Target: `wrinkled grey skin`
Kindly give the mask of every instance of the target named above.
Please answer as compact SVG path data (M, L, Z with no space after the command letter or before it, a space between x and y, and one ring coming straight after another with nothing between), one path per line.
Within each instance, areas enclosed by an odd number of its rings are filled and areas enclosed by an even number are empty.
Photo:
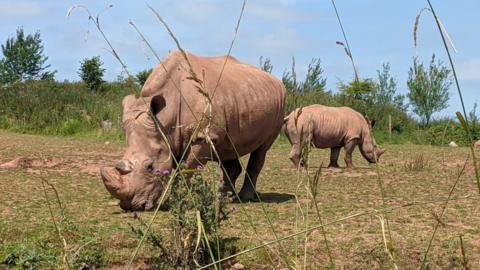
M283 124L285 90L282 82L271 75L255 67L241 63L233 57L229 57L221 81L216 90L207 118L203 117L207 103L205 96L199 92L197 83L190 79L186 61L179 52L173 52L162 62L167 71L161 66L156 67L142 88L141 97L127 96L123 101L123 124L127 141L127 149L123 157L114 167L102 168L101 175L107 190L115 197L119 199L121 208L125 210L149 210L155 206L164 189L165 181L155 181L153 175L158 173L166 178L176 167L172 156L179 160L184 155L181 166L190 169L196 169L204 166L209 161L221 162L225 169L222 192L235 192L235 182L242 170L238 158L250 153L249 161L246 169L250 179L246 178L239 195L242 201L255 200L255 188L257 179L265 160L265 155L280 131ZM196 74L205 74L205 89L211 97L226 57L200 57L187 53L189 59ZM153 120L148 111L152 113L158 121L165 137L164 139L156 129ZM207 140L211 140L220 158L212 154L211 147ZM194 130L200 122L202 128L194 135ZM193 140L190 147L186 147L193 135ZM179 88L184 97L180 97Z
M345 160L347 168L353 168L352 157L352 153L358 144L362 156L370 163L376 163L380 157L385 151L374 144L371 134L371 129L373 125L364 117L359 113L348 107L329 107L316 104L296 109L284 119L284 130L292 146L289 156L295 167L304 166L301 163L301 145L307 143L309 139L311 144L318 148L331 148L330 162L329 167L339 167L338 160L341 147L345 148Z

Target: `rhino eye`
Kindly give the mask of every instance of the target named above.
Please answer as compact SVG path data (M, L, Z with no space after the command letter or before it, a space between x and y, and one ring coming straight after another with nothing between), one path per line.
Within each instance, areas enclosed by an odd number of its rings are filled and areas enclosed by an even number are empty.
M145 164L145 169L149 172L153 172L153 161L147 161Z

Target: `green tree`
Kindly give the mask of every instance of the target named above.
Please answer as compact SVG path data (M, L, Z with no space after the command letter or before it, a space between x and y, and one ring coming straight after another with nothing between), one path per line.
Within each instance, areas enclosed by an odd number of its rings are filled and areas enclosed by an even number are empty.
M308 66L308 70L306 76L306 77L301 86L304 93L305 92L324 92L326 87L326 80L327 79L322 76L324 71L321 67L321 64L320 59L313 58Z
M423 63L418 63L418 58L413 58L413 66L410 68L408 76L407 85L409 90L408 97L413 108L414 113L421 117L423 125L429 126L433 114L442 110L448 107L449 95L449 89L452 83L450 75L450 70L445 67L441 61L435 62L435 55L433 55L427 70Z
M286 71L283 73L282 80L287 90L291 92L310 93L321 93L325 92L326 88L326 78L323 77L323 70L321 67L321 63L320 59L314 58L309 62L307 73L304 80L300 82L297 81L296 73L295 68L295 60L296 59L292 58L292 68L290 72Z
M340 94L346 96L346 97L364 101L371 104L371 98L377 86L373 79L357 79L359 80L354 80L346 84L342 82L339 83Z
M407 108L404 102L405 96L400 94L396 94L397 90L397 82L395 78L391 76L390 71L390 67L389 63L384 63L382 66L382 70L377 70L377 78L376 87L372 94L372 100L373 104L378 105L391 105L405 112Z
M150 75L152 73L152 69L147 69L142 71L141 71L136 74L135 77L136 82L142 86L143 86L147 79Z
M3 57L0 61L0 84L12 84L16 82L31 80L53 80L56 71L47 71L50 67L50 65L44 65L48 59L48 57L44 55L44 49L40 35L38 31L34 34L25 35L23 28L18 28L16 32L16 37L7 39L6 43L1 46L3 55Z
M100 85L104 82L103 77L105 71L102 67L103 63L98 55L89 59L85 58L81 63L80 69L78 73L80 77L87 85L90 89L95 91L99 89Z
M272 74L273 66L271 63L271 59L268 57L264 59L263 56L260 56L259 60L260 68L265 71Z

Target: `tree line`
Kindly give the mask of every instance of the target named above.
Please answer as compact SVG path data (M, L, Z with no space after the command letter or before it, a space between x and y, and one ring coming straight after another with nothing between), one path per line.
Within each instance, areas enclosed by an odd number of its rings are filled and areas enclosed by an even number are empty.
M385 117L385 113L393 114L399 118L408 118L407 112L409 108L419 117L421 126L428 127L432 122L433 115L447 107L450 96L449 89L452 83L450 70L433 55L429 63L425 64L417 58L413 58L412 66L409 68L407 84L408 92L406 96L398 93L398 81L391 73L390 64L385 62L377 72L377 78L356 78L351 81L338 83L338 92L334 93L326 89L326 78L319 58L313 58L308 65L307 72L304 78L300 79L296 76L295 58L292 58L292 69L283 71L282 80L289 94L288 110L293 110L295 106L300 106L315 103L337 106L349 106L373 117ZM0 60L0 85L6 86L21 82L36 80L53 80L56 72L47 64L48 58L45 54L40 32L25 34L23 28L18 28L15 37L8 38L1 47L3 56ZM78 73L81 80L91 91L101 91L104 80L105 69L99 55L81 60ZM144 84L152 69L146 69L136 74L134 78L128 78L140 85ZM270 58L260 57L259 67L271 74L273 67ZM401 119L396 119L398 124L403 125Z

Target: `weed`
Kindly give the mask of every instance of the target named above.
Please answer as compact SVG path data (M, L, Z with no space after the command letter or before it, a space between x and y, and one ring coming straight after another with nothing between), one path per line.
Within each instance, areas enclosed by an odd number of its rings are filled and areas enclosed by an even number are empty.
M426 156L422 153L416 155L412 158L408 160L404 163L403 167L405 171L413 172L417 172L422 171L428 169L430 165L429 160L425 157Z
M225 241L219 235L220 223L227 218L226 200L216 190L215 185L207 180L200 174L195 174L189 182L178 179L174 183L167 202L172 217L166 230L170 233L160 234L151 230L145 238L153 249L157 251L158 257L152 259L152 267L160 269L167 267L178 269L191 269L214 261L226 255L232 254L235 250L232 241ZM132 231L138 238L144 237L147 225L141 218L137 216L138 225L129 224Z

